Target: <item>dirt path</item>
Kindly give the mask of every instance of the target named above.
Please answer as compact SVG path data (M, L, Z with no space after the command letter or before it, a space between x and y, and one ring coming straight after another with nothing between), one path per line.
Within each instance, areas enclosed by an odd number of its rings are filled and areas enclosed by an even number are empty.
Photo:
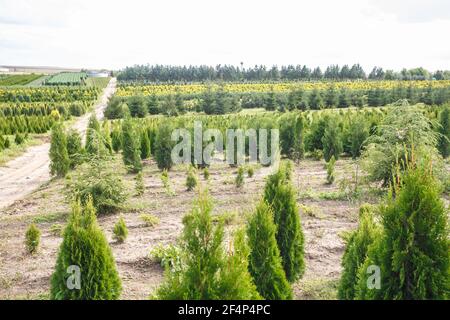
M7 163L0 167L0 210L19 200L36 189L41 185L50 179L49 168L50 159L48 155L50 147L50 143L46 143L38 146L31 147L22 155ZM95 107L95 111L97 118L101 119L109 97L115 92L117 79L113 78L105 89L100 101ZM87 124L91 113L88 113L79 119L72 127L82 133L86 130Z

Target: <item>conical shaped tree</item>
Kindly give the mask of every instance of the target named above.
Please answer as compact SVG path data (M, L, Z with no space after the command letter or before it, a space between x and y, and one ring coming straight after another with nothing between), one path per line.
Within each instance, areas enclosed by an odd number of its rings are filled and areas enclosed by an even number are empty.
M381 227L375 223L373 213L373 208L368 205L365 205L360 208L359 219L359 228L348 235L346 247L342 261L343 273L342 273L338 289L338 297L342 300L352 300L355 298L357 289L356 287L359 270L365 261L367 257L369 246L374 243L375 240L381 236Z
M73 204L72 211L66 228L64 232L64 238L59 250L55 271L51 278L51 283L50 298L57 300L113 300L119 298L121 291L121 281L119 277L113 255L106 238L97 223L95 210L91 199L87 202L86 207L82 208L79 202Z
M173 165L171 154L173 149L174 143L171 139L172 130L169 124L162 123L158 128L155 140L155 158L159 169L164 170L169 170Z
M127 117L124 121L122 125L122 145L123 153L122 151L123 161L129 172L137 173L142 170L142 165L140 155L140 151L139 138L136 133L132 122L131 118Z
M51 160L50 164L50 168L51 174L59 177L63 177L69 172L70 162L67 147L67 138L62 125L59 121L52 127L51 139L51 143L49 155Z
M249 241L250 250L249 263L249 270L254 280L258 291L262 297L268 300L283 300L292 299L292 290L283 269L282 262L275 235L276 233L276 227L273 221L273 214L269 207L265 202L262 201L257 207L255 212L250 219L247 229L247 234Z
M301 226L298 208L296 201L296 193L289 178L290 177L289 166L286 164L282 164L277 172L269 177L266 183L264 193L264 199L274 212L274 221L277 228L276 238L282 259L284 270L289 281L293 282L303 275L304 269L304 238Z
M450 107L448 106L441 111L439 120L440 126L439 130L440 134L441 134L439 138L438 147L439 151L444 158L446 158L450 156Z
M87 152L88 153L92 155L98 155L100 146L99 148L99 142L103 140L98 138L101 135L100 130L100 124L96 117L95 113L93 113L89 119L88 125L86 133L86 141L85 148Z
M324 158L328 163L333 155L337 161L343 151L343 145L342 143L341 132L335 120L331 119L333 120L327 122L325 129L324 134L321 140L322 141Z
M141 143L140 151L141 153L141 159L147 159L149 158L151 154L150 145L150 140L149 138L146 130L142 130L141 135L140 143Z
M384 234L376 248L369 251L368 260L360 271L359 287L363 288L367 281L367 275L364 268L371 264L379 265L381 270L380 290L364 290L357 298L362 299L413 300L434 299L449 299L450 263L448 213L441 198L441 187L433 176L430 163L408 168L402 178L401 185L395 192L390 193L387 204L381 207L382 222Z
M82 145L82 140L80 134L75 130L70 130L67 136L67 146L68 154L70 161L70 167L71 169L76 168L74 167L82 162L83 151L84 152Z

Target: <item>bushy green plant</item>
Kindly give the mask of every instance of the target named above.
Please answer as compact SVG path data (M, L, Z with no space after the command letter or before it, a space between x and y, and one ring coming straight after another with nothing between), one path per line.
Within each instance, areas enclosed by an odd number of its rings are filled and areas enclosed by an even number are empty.
M129 172L136 173L141 172L142 168L140 153L139 137L137 136L136 131L133 125L131 118L127 117L124 121L122 125L122 151L123 161Z
M163 268L172 270L179 270L181 263L181 255L182 253L180 247L172 244L165 246L159 244L152 248L150 252L150 258L154 261L160 264Z
M143 195L145 191L145 186L142 171L138 173L135 178L135 188L136 194L137 196L141 196Z
M55 175L59 177L64 177L68 173L70 165L70 161L67 148L67 138L62 126L62 124L57 122L52 129L51 138L51 142L49 155L50 159L50 169L51 175Z
M205 180L208 180L210 176L210 173L208 167L205 167L203 170L203 176Z
M293 293L282 266L282 262L276 239L276 227L273 220L273 214L268 205L262 201L257 207L255 212L250 219L247 228L247 234L249 241L250 250L249 263L249 271L253 278L258 291L264 299L271 300L281 300L292 299Z
M41 233L37 226L33 223L28 227L28 228L25 235L25 243L27 251L31 254L32 254L36 253L40 243L40 239Z
M54 300L110 300L119 299L121 292L121 281L119 277L113 255L106 238L99 226L97 222L95 209L91 198L87 200L86 205L82 208L80 202L75 202L72 206L72 211L67 225L64 232L64 238L59 250L55 270L51 278L50 298Z
M72 169L76 167L78 165L82 163L83 159L83 153L84 153L82 145L82 140L80 134L75 130L70 130L67 135L67 149L70 162L70 168Z
M149 138L146 130L142 130L141 135L140 144L141 142L140 150L141 154L141 158L142 160L147 159L149 158L151 154L150 145L150 140Z
M331 184L334 182L335 178L335 161L334 154L326 165L327 173L327 184Z
M448 212L441 198L441 186L433 175L430 162L426 162L410 165L401 177L400 185L396 186L396 191L390 193L386 204L382 205L380 209L382 219L383 235L369 251L366 263L362 266L359 275L359 286L358 299L416 300L431 299L448 299L449 291L450 267ZM366 272L368 265L379 265L381 272L379 290L368 290L366 284L369 276Z
M171 187L170 178L167 170L163 170L160 177L163 184L163 186L167 195L173 195L175 194Z
M276 236L282 259L284 271L289 282L293 282L303 275L304 271L304 238L301 226L297 203L296 202L296 193L289 178L290 174L284 162L277 172L269 176L266 182L264 193L264 199L274 212L274 221L277 228Z
M323 153L325 161L328 163L333 155L336 160L338 160L340 156L343 151L343 145L341 136L341 132L337 124L335 119L331 119L327 124L325 128L324 136L322 137Z
M364 205L360 207L359 216L359 225L356 230L347 235L346 244L346 248L342 260L342 264L343 270L338 288L338 297L342 300L351 300L355 299L358 288L357 287L358 271L364 263L366 259L370 245L372 245L377 238L381 237L381 227L376 223L374 215L374 208L369 205Z
M439 126L440 124L439 131L440 135L439 137L438 148L441 154L444 158L446 158L450 156L450 107L448 106L441 111L439 119Z
M244 169L241 165L238 169L237 174L235 180L235 184L237 188L242 188L242 187L244 184Z
M247 174L249 178L252 178L254 175L254 168L251 166L249 166L247 170Z
M159 169L164 170L170 170L173 165L172 159L171 155L174 144L171 138L172 130L170 125L163 123L158 128L155 140L155 159L157 163Z
M128 235L128 230L125 222L122 216L121 215L118 221L114 226L113 233L114 234L113 238L119 243L123 243L126 239Z
M144 222L145 226L149 227L153 227L158 225L160 223L160 219L157 217L151 214L141 214L140 217L140 219Z
M98 214L105 214L114 212L123 206L128 196L125 190L125 187L121 178L104 160L94 158L87 163L81 166L79 170L68 180L68 199L80 199L82 204L86 204L88 199L92 198L93 204Z
M186 186L188 191L192 191L197 185L197 179L196 175L192 166L190 166L187 175L186 182Z
M193 207L192 211L183 218L184 229L180 242L181 252L181 267L177 270L166 269L165 280L156 293L156 298L164 300L178 299L207 300L254 299L260 298L248 272L248 248L245 243L242 232L237 234L234 241L234 252L227 254L223 248L224 232L222 224L213 224L211 214L213 207L207 192L201 192Z

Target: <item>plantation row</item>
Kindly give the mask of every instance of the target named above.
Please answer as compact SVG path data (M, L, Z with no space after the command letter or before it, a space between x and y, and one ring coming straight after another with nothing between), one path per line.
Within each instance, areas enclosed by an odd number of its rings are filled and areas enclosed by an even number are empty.
M0 102L11 102L15 103L20 102L73 102L77 101L88 102L92 102L96 100L100 92L99 88L93 87L22 87L20 88L0 88Z
M153 94L147 97L141 95L124 97L118 96L111 100L105 113L106 117L110 119L123 118L128 109L132 117L144 117L148 114L163 114L171 116L183 114L188 111L204 112L208 114L222 114L240 111L243 108L264 108L269 111L304 110L310 109L315 110L326 108L346 108L351 106L360 107L366 106L375 107L384 106L390 104L403 104L405 99L409 104L423 103L429 105L441 105L447 103L450 99L450 87L441 88L430 86L419 89L412 86L404 87L399 86L393 89L372 89L367 91L361 90L350 91L344 88L337 90L333 85L324 91L314 90L310 91L294 90L287 93L283 92L270 91L266 93L249 92L245 93L233 93L225 91L225 86L220 86L213 90L210 86L204 93L183 95L180 90L173 95L158 96Z
M265 93L273 91L287 93L293 90L298 90L311 91L315 89L322 91L332 88L338 90L343 88L351 91L356 90L362 90L367 91L373 89L404 90L410 87L418 89L424 89L430 86L433 88L446 88L450 87L450 80L442 81L363 81L315 82L292 82L270 83L242 83L202 84L187 84L183 85L171 84L137 85L119 85L116 95L123 96L128 96L141 94L144 95L164 95L180 93L181 94L200 94L210 89L213 90L222 85L225 92L236 93L259 92Z
M26 103L0 103L0 117L14 116L23 115L31 116L32 115L41 116L50 115L53 110L57 110L61 115L81 116L87 111L91 104L91 102L62 102L58 103L48 102Z
M382 80L429 80L433 79L440 80L450 80L450 71L437 71L432 73L422 68L417 68L408 70L404 69L400 72L395 72L392 70L384 70L379 67L374 67L368 76L359 64L355 64L351 67L345 65L341 67L337 65L328 66L323 73L319 66L313 69L309 68L305 65L293 65L269 68L261 65L248 68L238 67L230 65L219 65L215 67L207 66L203 65L199 66L191 66L137 65L132 67L128 67L119 73L118 78L119 81L137 82L191 82L214 81L286 81L334 80L361 79Z
M4 77L0 78L0 86L14 86L25 85L30 83L42 77L42 75L34 74L28 74L26 75L11 75Z
M60 118L59 114L55 109L55 112L50 115L46 116L16 116L0 117L0 135L13 135L19 133L33 133L40 134L45 133L50 130L53 124Z
M46 85L53 86L76 86L85 85L88 77L86 73L84 72L62 72L52 76L46 80L44 84Z

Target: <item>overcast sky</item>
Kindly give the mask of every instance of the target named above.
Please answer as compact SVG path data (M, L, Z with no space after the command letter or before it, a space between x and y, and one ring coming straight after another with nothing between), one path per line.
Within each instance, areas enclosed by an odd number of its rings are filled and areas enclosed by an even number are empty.
M444 0L272 0L161 0L157 1L131 0L0 0L0 65L52 66L98 68L119 68L135 64L239 64L243 62L245 66L257 64L276 65L296 64L319 65L361 63L367 71L375 65L396 70L421 66L431 70L450 69L450 0Z

